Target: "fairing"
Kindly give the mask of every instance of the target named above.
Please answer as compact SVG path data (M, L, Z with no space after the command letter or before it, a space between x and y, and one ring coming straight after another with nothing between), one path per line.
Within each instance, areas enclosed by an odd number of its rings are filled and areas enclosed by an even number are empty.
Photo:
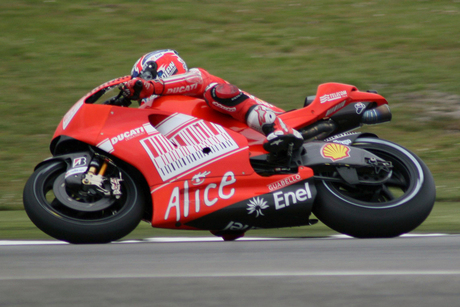
M132 165L140 171L149 185L153 203L152 225L156 227L240 231L258 227L265 228L307 225L316 194L316 190L312 180L314 170L305 166L299 166L297 171L264 177L256 173L251 166L249 158L266 154L261 145L265 137L230 117L216 112L209 108L203 100L185 96L159 97L149 104L145 104L138 108L126 108L117 106L92 104L108 90L130 79L129 76L107 82L89 93L77 102L64 117L57 129L53 138L66 136L96 147ZM315 100L308 107L280 115L286 123L296 128L332 114L358 97L381 104L386 103L381 96L369 93L359 94L355 87L334 83L320 86ZM322 153L317 156L319 163L335 163L335 157L354 159L356 150L351 151L347 146L336 144L327 148L310 147L307 152L315 150ZM327 154L326 149L335 151Z
M372 101L378 106L383 104L387 104L387 101L380 95L374 93L357 91L359 90L355 87L350 85L338 83L327 83L319 85L316 96L313 102L306 107L279 115L285 123L290 126L297 129L304 127L321 119L325 119L330 117L342 108L353 102L366 101Z

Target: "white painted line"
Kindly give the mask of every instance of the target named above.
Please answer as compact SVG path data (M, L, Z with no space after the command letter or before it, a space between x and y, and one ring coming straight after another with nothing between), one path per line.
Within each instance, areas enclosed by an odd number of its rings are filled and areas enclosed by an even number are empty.
M406 276L415 275L420 276L427 275L425 276L438 275L460 275L460 270L432 270L422 271L424 270L416 271L385 271L380 271L309 271L283 272L258 272L236 273L231 272L223 273L210 273L170 274L152 274L152 277L279 277L291 277L326 276Z
M403 237L434 237L443 236L447 236L450 234L434 233L432 234L404 234L400 236Z
M152 238L148 238L140 240L132 240L113 242L116 243L142 243L151 242L166 243L189 242L224 242L223 238L217 237L154 237ZM281 238L259 237L244 237L236 239L239 241L274 241L285 240L289 240L292 238Z
M257 272L230 272L208 273L152 273L130 274L96 274L62 275L16 276L0 276L0 281L9 280L54 280L58 279L65 280L71 279L75 280L80 279L101 279L108 278L112 279L137 278L216 278L239 277L327 277L338 277L387 276L455 276L460 275L460 270L445 270L391 271L386 271L383 270L379 271L297 271L293 272L289 271Z
M130 240L116 241L111 243L116 244L143 243L162 243L195 242L224 242L223 238L217 237L154 237L140 240ZM57 245L70 244L63 241L52 240L44 241L36 241L30 240L26 241L16 240L0 240L0 246L29 245ZM237 239L240 241L256 241L285 240L289 240L289 238L275 238L253 237L245 237Z
M432 237L447 236L450 234L435 233L429 234L431 233L425 234L417 234L413 233L415 234L404 234L398 237L404 238L409 237ZM353 237L347 235L341 234L337 234L339 235L332 235L326 238L320 238L323 239L353 239Z
M0 240L0 246L22 245L56 245L69 244L69 243L61 241L51 241L53 240L45 241L32 241L34 240L29 241L11 240Z
M146 238L141 240L128 240L113 242L115 244L149 243L170 243L203 242L224 242L222 238L218 237L154 237L150 238ZM59 245L70 244L62 241L52 240L43 241L27 240L23 241L21 240L0 240L0 246L16 246L39 245ZM236 240L239 241L276 241L287 240L302 239L293 237L289 238L260 237L259 237L243 237ZM421 237L432 237L449 236L449 234L435 233L431 234L407 234L400 236L404 238ZM312 237L308 239L320 240L329 239L353 239L353 237L341 234L339 235L333 235L326 237Z

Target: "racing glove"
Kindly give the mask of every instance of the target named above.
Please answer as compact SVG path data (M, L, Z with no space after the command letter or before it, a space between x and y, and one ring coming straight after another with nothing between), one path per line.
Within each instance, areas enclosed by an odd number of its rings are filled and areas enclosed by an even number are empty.
M122 86L123 96L131 100L138 100L142 99L147 98L153 95L161 95L164 89L164 85L161 80L157 81L151 80L152 81L147 81L141 78L134 78L127 82Z

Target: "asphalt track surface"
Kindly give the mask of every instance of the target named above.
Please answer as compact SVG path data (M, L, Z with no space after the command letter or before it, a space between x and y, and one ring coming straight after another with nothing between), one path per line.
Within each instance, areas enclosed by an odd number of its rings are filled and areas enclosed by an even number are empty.
M184 242L158 239L139 242L126 242L101 245L78 245L41 243L31 245L27 242L0 242L0 282L0 306L230 306L460 306L460 235L433 235L384 239L355 239L340 237L273 240L246 240L230 242L213 241L203 242Z

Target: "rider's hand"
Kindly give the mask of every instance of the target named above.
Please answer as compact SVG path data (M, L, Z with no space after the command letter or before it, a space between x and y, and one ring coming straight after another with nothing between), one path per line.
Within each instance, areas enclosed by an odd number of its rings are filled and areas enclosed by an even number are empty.
M157 88L158 93L156 93L155 88L155 81L147 81L141 78L134 78L129 81L125 83L125 84L122 88L123 96L131 100L138 100L146 98L151 96L155 94L161 94Z

